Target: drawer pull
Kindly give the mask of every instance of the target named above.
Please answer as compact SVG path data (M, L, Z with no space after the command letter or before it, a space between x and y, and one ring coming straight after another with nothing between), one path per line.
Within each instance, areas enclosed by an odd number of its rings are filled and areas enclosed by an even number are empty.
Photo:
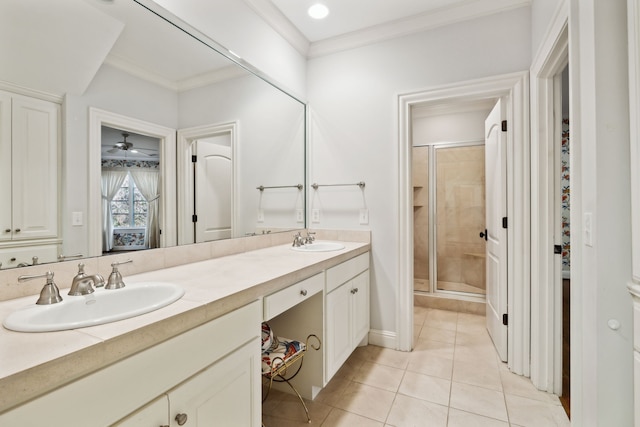
M187 414L183 413L178 413L180 414L176 415L175 419L180 426L184 425L187 421L188 417L187 418Z
M303 296L307 296L308 293L307 290L304 289L300 291L300 294Z
M354 288L349 291L353 294L357 293L358 292L358 288Z

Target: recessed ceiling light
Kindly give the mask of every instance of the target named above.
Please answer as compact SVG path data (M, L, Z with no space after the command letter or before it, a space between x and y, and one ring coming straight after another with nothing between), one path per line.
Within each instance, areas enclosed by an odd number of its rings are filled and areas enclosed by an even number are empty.
M308 13L312 18L317 19L322 19L329 15L329 11L328 7L323 4L319 3L312 5L308 10Z

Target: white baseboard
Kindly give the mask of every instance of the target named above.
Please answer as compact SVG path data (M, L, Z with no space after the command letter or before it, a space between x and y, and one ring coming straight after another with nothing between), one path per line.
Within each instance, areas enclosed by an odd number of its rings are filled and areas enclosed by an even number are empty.
M369 344L374 345L381 347L394 349L398 349L397 342L397 333L389 331L373 330L373 329L369 331Z

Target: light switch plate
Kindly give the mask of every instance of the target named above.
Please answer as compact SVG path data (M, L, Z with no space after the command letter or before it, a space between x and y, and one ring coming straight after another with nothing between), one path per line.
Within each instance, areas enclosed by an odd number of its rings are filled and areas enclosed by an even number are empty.
M296 212L296 220L299 224L300 223L304 222L304 213L302 209L297 209Z
M368 209L360 209L359 218L359 223L362 225L367 225L369 222L369 213Z
M319 209L313 209L312 212L312 222L315 223L319 223L320 221L320 213Z
M584 243L586 246L593 247L593 220L591 212L585 212L583 217L584 239Z
M257 222L262 223L264 222L264 213L262 209L259 209L257 213Z
M79 211L81 212L72 212L72 226L82 226L83 224L83 212Z

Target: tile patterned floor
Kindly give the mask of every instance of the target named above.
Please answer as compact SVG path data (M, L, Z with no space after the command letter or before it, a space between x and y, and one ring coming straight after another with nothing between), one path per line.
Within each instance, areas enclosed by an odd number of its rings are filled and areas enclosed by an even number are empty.
M330 427L376 426L397 427L413 426L454 427L532 427L569 426L570 422L556 396L536 390L528 379L511 373L498 359L484 325L486 319L482 316L416 307L414 315L415 349L411 352L401 352L374 346L359 347L341 369L313 402L307 402L312 420L311 425ZM301 405L293 395L273 391L263 406L263 422L266 427L283 427L308 425Z

